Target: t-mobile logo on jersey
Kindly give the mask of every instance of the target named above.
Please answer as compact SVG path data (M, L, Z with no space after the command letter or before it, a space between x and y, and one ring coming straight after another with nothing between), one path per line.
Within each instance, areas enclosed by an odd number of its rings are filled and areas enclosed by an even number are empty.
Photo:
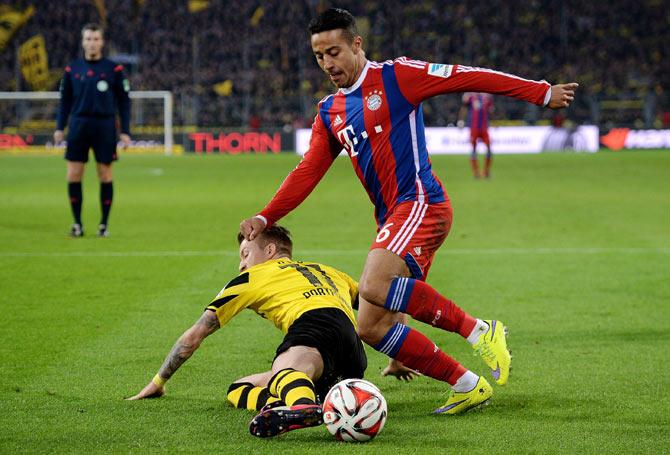
M340 142L350 155L352 157L357 156L359 152L355 150L355 146L357 146L359 142L356 132L354 130L352 125L349 125L337 132L338 137ZM382 133L383 129L381 125L376 125L374 128L375 133L379 134ZM367 139L369 134L365 130L359 135L363 139Z
M338 137L340 142L343 146L349 153L351 157L358 155L358 152L355 151L354 146L358 144L358 139L352 125L349 125L337 132Z

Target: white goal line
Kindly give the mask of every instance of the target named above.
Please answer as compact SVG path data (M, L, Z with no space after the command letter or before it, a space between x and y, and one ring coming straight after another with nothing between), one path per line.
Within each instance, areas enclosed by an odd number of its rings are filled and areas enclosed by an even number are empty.
M670 247L644 248L624 248L507 248L485 249L448 249L440 250L441 254L452 255L475 255L532 254L581 254L585 255L602 254L638 254L655 253L666 254L670 253ZM117 251L29 252L0 251L0 257L190 257L214 257L218 256L231 257L238 257L238 251L228 250L220 250L216 251ZM365 256L368 249L348 250L307 249L297 251L296 257L305 256Z

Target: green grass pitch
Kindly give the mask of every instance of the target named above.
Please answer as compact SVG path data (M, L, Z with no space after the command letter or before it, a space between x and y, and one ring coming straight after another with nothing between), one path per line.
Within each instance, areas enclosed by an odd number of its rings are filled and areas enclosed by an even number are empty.
M323 453L660 453L668 450L670 391L670 151L651 151L620 153L496 156L491 181L472 180L466 157L433 157L435 173L444 181L456 214L450 236L437 256L427 281L476 317L501 319L509 326L514 368L508 386L495 388L489 407L458 417L431 416L429 412L446 400L445 385L423 377L408 385L379 375L387 359L370 349L367 377L381 387L390 411L385 430L372 443L356 445L335 442L322 427L294 432L273 440L257 440L247 433L251 413L230 408L224 403L227 386L237 377L268 369L281 334L266 321L246 311L209 339L170 381L164 399L127 402L122 399L139 391L154 375L176 338L198 318L204 306L237 271L236 233L239 221L261 208L297 161L296 155L260 156L124 156L115 167L115 197L108 239L94 238L99 215L98 185L90 164L84 186L85 239L68 239L70 216L66 193L64 161L55 157L0 156L0 453ZM358 276L374 233L373 210L345 157L339 159L313 195L281 223L293 231L297 258L325 262ZM485 372L484 365L460 337L414 324L454 357L476 372Z

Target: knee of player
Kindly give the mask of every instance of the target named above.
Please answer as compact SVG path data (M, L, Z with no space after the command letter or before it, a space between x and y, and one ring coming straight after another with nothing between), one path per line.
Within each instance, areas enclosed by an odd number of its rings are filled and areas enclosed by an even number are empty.
M113 181L112 175L111 171L102 171L98 173L99 181L102 183L109 183Z
M367 279L363 278L359 284L359 297L372 304L379 306L383 306L386 298L386 294L388 291L389 283L385 283L378 280Z
M367 344L371 346L374 346L380 342L384 334L380 332L379 327L376 321L366 320L359 320L358 325L358 333L360 338Z

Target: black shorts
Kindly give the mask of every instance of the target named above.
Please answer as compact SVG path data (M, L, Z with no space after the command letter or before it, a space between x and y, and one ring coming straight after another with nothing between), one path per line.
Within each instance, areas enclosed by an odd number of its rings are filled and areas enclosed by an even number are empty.
M67 147L65 155L65 159L69 161L84 162L88 162L89 149L93 147L96 162L104 164L109 164L118 159L116 151L117 139L116 134L115 117L112 116L108 117L73 117L71 120L67 137Z
M318 398L321 402L332 386L343 379L352 378L362 378L367 367L367 358L361 341L352 323L344 312L335 308L321 308L306 312L297 319L290 327L283 341L277 349L276 356L278 356L293 346L305 346L317 348L323 358L324 366L323 373L315 385Z

